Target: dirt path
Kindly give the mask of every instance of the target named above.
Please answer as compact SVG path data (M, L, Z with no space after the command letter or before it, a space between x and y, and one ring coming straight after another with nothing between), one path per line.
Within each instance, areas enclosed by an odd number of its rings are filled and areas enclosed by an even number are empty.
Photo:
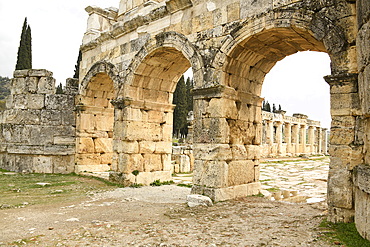
M314 230L319 224L326 212L325 203L307 204L291 204L270 201L264 198L250 197L240 200L218 203L208 208L203 207L189 208L185 205L185 198L191 189L170 185L158 187L145 187L137 189L127 188L96 194L89 199L77 202L71 205L33 206L17 209L0 210L0 246L14 246L14 242L21 245L24 238L27 246L331 246L317 238L318 232Z

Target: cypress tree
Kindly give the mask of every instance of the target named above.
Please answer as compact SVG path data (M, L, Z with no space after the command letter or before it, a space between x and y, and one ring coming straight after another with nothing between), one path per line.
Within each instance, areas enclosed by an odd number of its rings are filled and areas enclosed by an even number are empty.
M173 132L174 136L179 136L180 129L181 129L186 126L187 122L187 106L186 91L186 87L184 77L182 76L178 82L174 94L173 98L173 102L176 106L174 110L173 117Z
M273 108L272 112L275 113L276 113L276 109L275 104L273 104Z
M16 70L29 69L33 68L32 67L32 44L31 29L29 25L27 23L27 18L25 18L22 30L19 48L18 49L17 59Z
M271 112L271 107L269 102L267 100L265 107L266 105L266 110L267 112Z
M82 59L82 54L80 49L79 51L79 56L78 54L77 64L76 62L74 73L75 71L73 78L74 78L78 79L79 77L79 71L80 63Z
M193 87L193 80L188 77L186 81L186 90L187 106L187 112L192 111L193 111L193 96L191 95L191 91Z
M57 87L56 90L56 94L63 94L63 92L64 94L63 89L61 82Z

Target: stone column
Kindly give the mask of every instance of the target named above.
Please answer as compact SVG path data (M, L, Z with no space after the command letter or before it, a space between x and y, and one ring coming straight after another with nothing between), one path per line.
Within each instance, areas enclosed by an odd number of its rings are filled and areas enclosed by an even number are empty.
M329 154L328 153L328 145L327 130L328 129L324 128L322 130L321 136L322 134L322 150L321 152L325 155Z
M292 127L291 123L285 123L285 140L287 147L286 151L287 153L291 153L292 152L291 148L292 142L292 137L291 130L292 132Z
M233 88L218 85L214 87L197 89L193 90L194 100L194 142L193 147L195 160L192 193L205 195L216 201L220 201L240 197L244 197L249 195L258 194L260 189L259 174L259 167L261 135L261 125L262 121L261 110L262 99L258 97L240 97Z
M273 121L271 120L266 120L267 124L266 133L266 143L271 146L273 145L274 141L274 128Z
M298 124L294 124L292 127L292 143L294 143L294 148L292 148L292 151L293 155L297 155L299 152L299 126Z
M357 74L343 74L334 76L326 76L325 79L330 86L332 123L330 133L330 167L328 179L328 199L329 215L328 220L334 222L348 222L353 221L354 211L353 172L353 168L363 163L363 156L362 152L363 144L360 134L357 130L360 129L358 116L361 115L358 92Z
M282 152L282 133L283 135L282 130L282 122L276 122L276 135L277 149L277 153L279 156Z
M308 129L308 139L309 149L305 151L311 153L315 153L314 147L315 141L315 139L314 126L309 126Z
M306 153L307 152L306 149L306 144L307 140L306 136L307 126L304 124L300 126L300 151L298 152L302 153Z
M322 129L321 127L317 127L317 148L316 153L320 154L324 154L322 152Z

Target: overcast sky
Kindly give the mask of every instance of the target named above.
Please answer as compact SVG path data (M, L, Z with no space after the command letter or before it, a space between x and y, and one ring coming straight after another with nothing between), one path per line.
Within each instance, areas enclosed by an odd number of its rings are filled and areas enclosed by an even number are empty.
M65 0L61 1L53 0L0 0L0 76L12 77L16 62L17 53L23 21L27 16L32 32L33 68L37 69L41 68L52 71L58 83L64 83L67 78L73 76L79 48L82 42L83 35L86 30L88 14L83 10L90 5L94 5L105 8L119 6L119 0ZM287 57L277 64L267 76L263 88L262 97L266 98L271 104L281 105L288 115L295 113L302 113L308 115L310 119L321 121L324 127L330 127L330 116L329 87L323 79L323 76L330 74L330 60L326 54L314 52L304 52Z

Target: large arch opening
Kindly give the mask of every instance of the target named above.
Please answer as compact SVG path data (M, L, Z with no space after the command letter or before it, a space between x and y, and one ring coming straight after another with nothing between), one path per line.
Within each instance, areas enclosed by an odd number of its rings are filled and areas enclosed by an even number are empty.
M209 136L198 139L198 143L202 142L208 144L198 144L197 151L199 160L196 160L196 169L200 170L199 175L195 174L193 191L202 194L207 194L215 200L223 200L248 195L256 194L261 190L260 177L260 163L261 153L260 148L262 137L262 102L261 91L265 76L277 62L288 56L301 51L313 51L326 52L323 42L316 40L307 29L292 26L288 27L273 27L264 29L252 35L249 31L242 30L235 34L235 39L229 42L225 42L221 50L224 54L216 58L215 65L223 64L218 73L222 86L213 89L212 95L198 97L196 105L203 105L208 115L202 117L202 121L195 129L210 128L204 125L208 121L212 122L214 130L209 132ZM212 157L208 154L217 149L219 155ZM305 143L306 136L302 134L300 142ZM275 137L269 136L272 142ZM275 138L282 138L282 134ZM273 130L274 126L269 126ZM211 182L210 177L214 178Z
M77 101L77 108L76 131L77 141L76 145L77 150L76 155L76 172L103 172L113 169L113 136L114 114L114 109L111 100L114 99L114 91L113 81L109 75L105 72L99 72L90 77L81 95L78 96Z
M330 126L330 87L323 78L330 73L330 59L327 53L306 51L293 54L278 62L267 75L264 81L262 92L264 100L262 108L262 132L261 149L260 180L263 193L268 196L273 195L276 199L295 202L316 202L325 200L327 193L327 181L330 159L326 156L328 152L328 130ZM290 197L294 194L299 196Z
M118 166L117 170L125 174L125 178L132 183L139 183L147 185L156 180L167 181L172 180L172 176L173 169L171 163L173 114L174 106L172 103L173 99L173 94L180 78L191 65L188 58L177 48L164 46L154 49L146 55L143 59L136 61L138 65L133 71L132 79L124 89L126 97L121 101L122 107L116 106L115 111L116 118L115 129L115 151L118 156ZM134 175L134 170L137 175Z

